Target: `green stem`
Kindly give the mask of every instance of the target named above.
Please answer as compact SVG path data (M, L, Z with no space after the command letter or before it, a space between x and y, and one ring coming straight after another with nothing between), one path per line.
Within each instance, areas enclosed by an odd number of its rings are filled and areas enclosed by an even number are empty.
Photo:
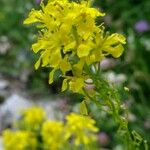
M134 136L133 133L131 137L131 134L128 128L128 121L127 119L128 113L127 109L123 110L121 106L120 97L118 93L118 92L113 85L112 85L101 76L100 71L100 67L97 67L95 63L93 66L94 67L94 71L92 70L92 66L85 65L86 74L92 79L93 83L95 86L95 94L94 96L90 96L90 94L84 89L83 89L85 96L86 97L92 101L101 109L104 107L102 106L108 106L109 110L108 108L107 113L111 114L114 120L119 127L118 131L126 146L126 148L124 149L131 150L137 149L135 139L137 138L135 134ZM121 110L125 115L127 117L123 117L121 114ZM145 150L146 150L147 147L145 145ZM103 102L99 101L102 100ZM132 137L133 135L133 139Z

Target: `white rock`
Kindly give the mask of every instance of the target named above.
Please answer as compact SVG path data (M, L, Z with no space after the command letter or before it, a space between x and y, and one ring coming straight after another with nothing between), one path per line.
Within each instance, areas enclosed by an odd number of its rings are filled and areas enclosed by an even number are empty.
M30 101L29 101L22 97L16 94L12 94L11 96L6 99L1 108L1 112L3 116L9 116L8 119L10 122L10 123L14 121L19 118L20 114L20 112L24 109L32 106L34 104ZM8 114L10 115L7 115Z
M0 39L0 54L4 54L7 53L7 52L10 48L11 45L10 44L7 37L5 36L1 36Z
M2 121L1 120L0 125L1 129L6 126L10 124L11 124L17 120L20 116L21 111L28 108L33 106L42 107L46 113L47 114L47 118L51 120L60 119L64 118L62 113L58 108L60 100L56 100L56 99L52 101L53 100L49 99L44 100L44 99L33 101L35 100L28 100L21 96L17 94L13 94L5 100L5 101L2 106L1 104L0 113L1 114L0 118Z
M116 84L120 84L119 85L123 83L127 80L127 78L125 74L117 74L114 72L109 72L106 74L106 78L111 82Z
M125 74L118 74L117 77L117 81L118 83L122 83L128 80L127 79L127 78Z
M45 100L47 101L43 100L37 101L36 105L42 107L46 113L47 117L49 120L53 120L58 119L59 120L63 119L63 115L62 112L58 110L58 106L59 100L56 100L58 99L51 101L53 100L48 99L50 100Z
M0 79L0 90L2 90L8 87L9 86L9 82L3 79Z

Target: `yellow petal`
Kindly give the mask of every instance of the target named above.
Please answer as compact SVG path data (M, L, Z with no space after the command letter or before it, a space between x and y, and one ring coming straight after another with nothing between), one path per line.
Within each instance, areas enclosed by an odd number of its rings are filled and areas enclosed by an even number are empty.
M80 76L82 74L84 65L85 62L81 59L80 60L77 64L73 65L72 70L74 75L76 76Z
M42 39L41 39L36 42L38 43L34 43L32 46L32 49L35 53L39 52L39 51L44 49L51 48L50 46L50 42L46 40Z
M60 62L60 66L59 66L63 74L67 73L65 72L71 70L71 66L69 62L68 61L67 57L66 57Z
M109 53L111 53L113 57L117 58L120 57L124 50L123 46L120 44L116 46L112 52Z
M29 24L37 22L41 22L42 15L42 11L40 10L38 11L34 9L33 8L29 14L28 18L22 23L27 24Z
M51 56L49 62L51 66L55 68L58 67L62 59L61 56L60 49L58 48L59 49L54 49L54 51L55 52L51 53Z
M82 93L82 89L84 86L84 79L82 78L74 78L69 82L69 86L70 90L76 93Z
M54 69L50 72L49 77L49 84L52 84L53 82L54 74L56 70L57 69Z
M64 47L64 53L65 53L71 50L72 49L74 49L76 44L76 41L74 41L70 43Z
M80 58L83 57L88 56L91 49L90 47L84 44L80 44L77 50L77 54Z
M49 64L50 52L49 50L44 50L46 51L42 51L41 55L42 61L42 67L47 66Z

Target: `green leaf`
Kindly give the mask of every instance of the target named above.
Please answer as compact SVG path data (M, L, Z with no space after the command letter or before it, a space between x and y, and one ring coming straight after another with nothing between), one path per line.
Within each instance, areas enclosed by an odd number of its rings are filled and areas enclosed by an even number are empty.
M61 88L62 92L66 90L68 86L68 79L64 79L62 85L62 90Z
M50 72L49 77L49 84L52 84L53 82L54 74L56 70L57 69L54 69Z
M80 113L83 115L88 115L88 112L85 100L81 102L80 107Z
M140 144L141 144L143 139L142 138L137 132L133 130L132 132L134 143L136 146L140 146Z
M36 70L38 69L41 63L41 59L39 58L37 62L36 62L34 66Z

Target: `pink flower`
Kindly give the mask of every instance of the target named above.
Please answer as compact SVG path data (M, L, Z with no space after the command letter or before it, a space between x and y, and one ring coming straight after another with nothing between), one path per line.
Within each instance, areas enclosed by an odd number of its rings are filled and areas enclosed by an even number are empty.
M41 0L36 0L36 3L39 4L40 4Z

